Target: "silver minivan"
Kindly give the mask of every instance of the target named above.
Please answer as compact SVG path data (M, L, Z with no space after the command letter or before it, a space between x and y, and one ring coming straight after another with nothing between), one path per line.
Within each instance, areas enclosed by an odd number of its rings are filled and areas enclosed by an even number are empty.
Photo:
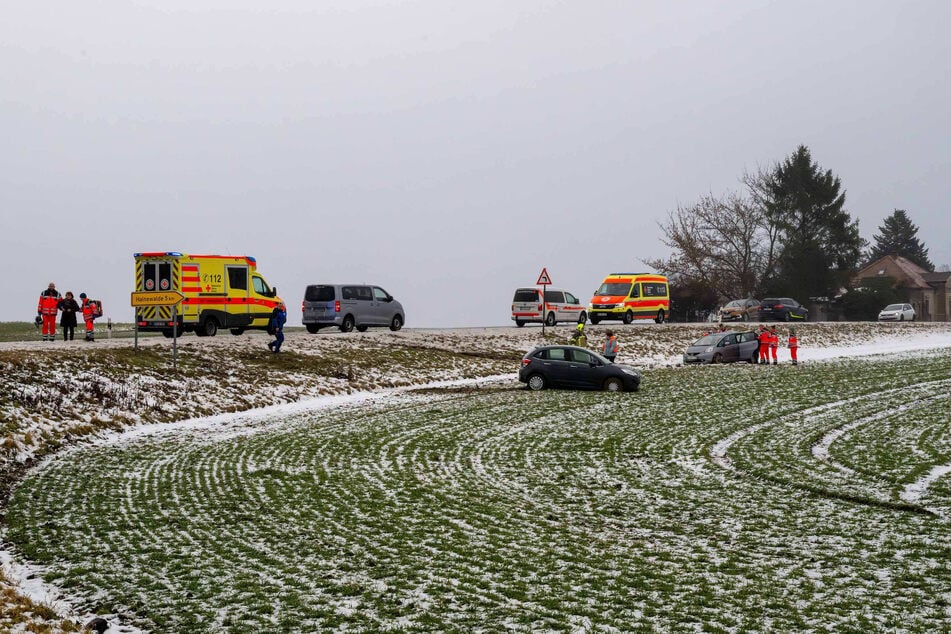
M317 333L321 328L335 326L344 332L350 332L355 328L361 332L366 331L369 326L387 326L394 331L400 330L405 322L405 314L402 305L381 287L369 285L347 284L316 284L306 286L302 308L302 322L309 333Z

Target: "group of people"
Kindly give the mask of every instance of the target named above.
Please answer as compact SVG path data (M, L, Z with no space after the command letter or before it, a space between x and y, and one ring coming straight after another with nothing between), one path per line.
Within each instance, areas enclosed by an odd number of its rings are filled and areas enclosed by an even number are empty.
M779 335L775 325L770 326L762 325L759 333L757 339L759 343L758 352L759 364L769 365L769 356L771 356L773 366L778 364L777 353L779 345ZM798 338L794 328L790 327L787 339L787 345L790 351L791 361L792 365L798 365Z
M619 350L619 343L616 335L611 329L605 331L605 340L600 347L601 352L604 357L613 363ZM585 324L582 322L577 324L576 328L570 338L570 344L582 347L587 347L588 342L585 330Z
M63 337L64 341L74 340L74 334L77 323L77 313L81 313L85 324L85 341L94 341L94 320L101 315L101 307L99 303L89 299L85 293L80 294L81 303L76 301L72 292L67 291L64 298L57 290L54 283L50 282L47 288L40 295L37 308L37 325L41 327L42 341L54 341L56 337L56 320L58 312L62 313L59 324L62 328Z

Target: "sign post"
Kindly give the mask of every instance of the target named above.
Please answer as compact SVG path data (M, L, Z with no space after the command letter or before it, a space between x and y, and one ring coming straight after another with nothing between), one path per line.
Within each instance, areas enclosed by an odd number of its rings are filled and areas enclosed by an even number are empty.
M542 333L544 338L547 319L547 303L546 298L547 286L552 283L546 267L543 268L535 285L540 285L543 287L542 302Z
M173 358L173 369L177 369L177 338L179 327L177 322L178 306L184 299L184 295L177 291L133 291L131 295L131 304L133 307L152 306L172 306ZM135 328L135 348L137 351L138 337L138 320L136 312L134 310Z

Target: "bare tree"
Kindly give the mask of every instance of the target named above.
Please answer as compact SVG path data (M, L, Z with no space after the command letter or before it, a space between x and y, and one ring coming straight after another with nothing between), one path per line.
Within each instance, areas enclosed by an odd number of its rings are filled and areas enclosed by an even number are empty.
M761 171L754 174L746 173L742 180L748 191L747 197L733 192L719 198L709 194L690 207L679 207L668 215L668 222L659 224L663 234L662 240L673 252L668 259L645 260L646 264L680 283L710 289L722 298L754 296L759 291L765 278L772 274L776 258L777 230L770 221L765 203L769 194L767 173Z

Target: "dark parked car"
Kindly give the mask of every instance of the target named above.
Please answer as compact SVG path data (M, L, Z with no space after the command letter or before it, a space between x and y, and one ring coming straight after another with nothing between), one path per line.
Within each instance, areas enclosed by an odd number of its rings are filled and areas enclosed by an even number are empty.
M760 321L785 321L796 320L805 321L808 316L808 310L794 299L785 298L767 298L762 300L759 310Z
M722 307L720 311L721 321L742 321L747 322L757 320L761 303L758 299L748 298L746 299L732 300Z
M579 347L567 345L551 345L537 348L526 354L522 360L518 378L532 390L541 390L547 388L603 389L609 391L638 390L641 379L640 374L631 366L613 363L592 351Z
M755 363L758 350L757 334L752 331L734 332L729 331L709 334L704 336L689 346L684 353L683 360L684 364L701 363L725 363L741 361Z

